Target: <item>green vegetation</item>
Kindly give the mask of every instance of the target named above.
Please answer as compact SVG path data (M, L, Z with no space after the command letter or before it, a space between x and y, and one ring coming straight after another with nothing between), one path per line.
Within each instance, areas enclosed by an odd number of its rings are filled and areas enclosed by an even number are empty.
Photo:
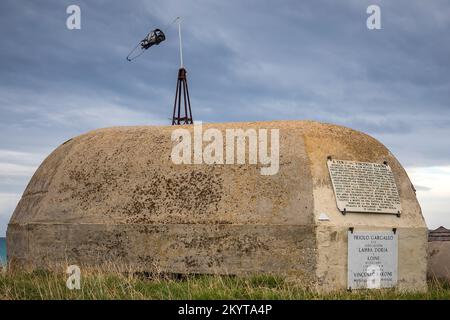
M0 271L0 299L158 299L450 299L450 285L433 281L429 283L429 291L425 293L414 293L400 292L393 290L359 291L351 292L343 291L330 294L322 294L304 289L302 286L273 276L234 277L228 276L191 276L179 279L158 276L151 278L140 275L126 275L118 273L90 273L81 277L81 290L70 290L66 288L66 275L42 271L27 273L4 272Z

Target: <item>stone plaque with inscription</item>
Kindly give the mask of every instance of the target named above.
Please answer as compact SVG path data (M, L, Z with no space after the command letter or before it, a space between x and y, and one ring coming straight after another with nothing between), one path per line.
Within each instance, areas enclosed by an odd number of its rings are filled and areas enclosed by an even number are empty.
M387 288L396 286L397 282L398 254L398 235L392 231L384 232L369 231L365 232L348 231L348 289L364 289Z
M385 164L340 160L330 159L327 163L334 191L338 209L342 212L382 213L401 214L401 206L398 191L390 165Z

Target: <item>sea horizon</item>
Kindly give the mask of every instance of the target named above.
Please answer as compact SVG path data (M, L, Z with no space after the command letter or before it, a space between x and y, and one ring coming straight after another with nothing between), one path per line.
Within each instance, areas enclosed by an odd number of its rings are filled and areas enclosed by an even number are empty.
M6 251L6 238L4 237L0 237L0 264L5 264L7 260Z

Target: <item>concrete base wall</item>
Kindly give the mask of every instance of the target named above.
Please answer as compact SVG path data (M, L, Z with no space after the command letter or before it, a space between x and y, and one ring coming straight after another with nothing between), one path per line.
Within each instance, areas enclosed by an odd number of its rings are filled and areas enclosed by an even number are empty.
M125 225L73 224L55 225L36 224L24 226L11 226L8 231L9 254L12 266L28 269L52 269L71 264L89 267L106 267L111 264L137 271L170 273L217 274L246 274L256 273L279 274L294 277L309 285L314 281L315 259L315 238L311 227L298 226L230 225Z
M318 252L318 265L317 269L318 283L317 289L321 291L329 291L346 288L347 284L348 235L347 237L348 227L327 226L325 221L322 226L319 226L317 236L319 245ZM398 289L404 291L427 291L426 274L427 265L426 260L426 250L427 228L416 229L412 228L398 228L396 232L398 233ZM359 225L353 230L358 231L385 231L389 229L370 225Z

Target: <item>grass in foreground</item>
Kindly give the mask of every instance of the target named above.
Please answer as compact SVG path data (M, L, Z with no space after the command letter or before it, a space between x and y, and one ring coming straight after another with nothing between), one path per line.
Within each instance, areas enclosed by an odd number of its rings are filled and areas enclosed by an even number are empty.
M427 293L416 293L398 292L394 290L360 291L349 292L345 291L323 294L306 290L299 285L273 276L256 276L247 278L224 276L192 276L182 279L174 279L159 277L150 279L140 276L115 273L91 273L81 277L81 290L70 290L66 288L66 275L42 271L27 273L0 272L0 299L157 299L341 299L345 300L350 299L450 299L450 285L434 281L429 283L429 289Z

